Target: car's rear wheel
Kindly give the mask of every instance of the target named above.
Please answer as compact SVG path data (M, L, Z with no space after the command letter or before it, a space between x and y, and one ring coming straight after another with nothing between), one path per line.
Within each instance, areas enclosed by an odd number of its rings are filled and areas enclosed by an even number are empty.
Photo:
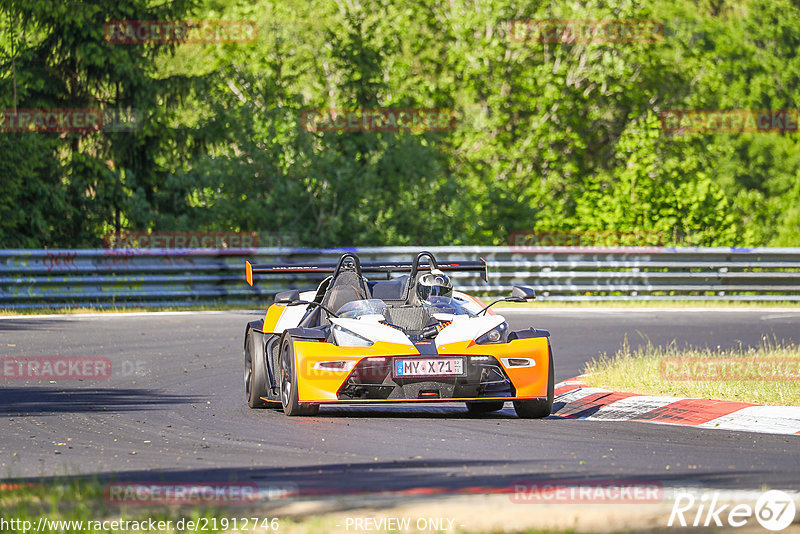
M264 363L259 356L263 357L263 351L259 351L255 345L253 332L249 327L246 333L244 353L245 364L244 373L244 380L246 397L248 404L251 408L263 408L267 407L271 404L262 400L261 397L267 397L267 389Z
M297 376L293 344L290 338L285 338L282 344L280 356L280 387L281 401L284 412L287 416L312 415L316 415L319 410L319 405L311 403L300 403L298 400L298 391Z
M504 408L504 401L467 401L466 406L469 413L476 415L485 414L498 411Z
M554 396L554 367L552 351L548 343L548 356L549 360L548 373L548 381L547 398L540 399L518 400L513 401L515 411L520 418L533 419L548 417L552 411Z

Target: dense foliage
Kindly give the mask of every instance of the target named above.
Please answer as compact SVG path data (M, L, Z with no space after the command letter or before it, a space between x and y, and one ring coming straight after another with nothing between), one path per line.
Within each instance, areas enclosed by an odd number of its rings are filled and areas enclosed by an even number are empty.
M662 128L661 111L696 109L800 109L800 9L789 0L701 0L538 3L506 0L181 0L161 3L150 0L1 0L0 5L0 109L96 108L136 113L135 127L91 132L0 132L0 247L101 247L104 233L121 231L216 230L269 231L296 234L300 245L504 244L518 230L658 232L672 244L800 246L800 137L796 131L739 133L668 133ZM104 37L104 26L111 20L253 20L258 38L250 43L115 44ZM304 109L434 108L452 110L457 118L449 131L308 131L302 120ZM653 42L530 42L513 38L511 20L648 20L664 23L663 39Z

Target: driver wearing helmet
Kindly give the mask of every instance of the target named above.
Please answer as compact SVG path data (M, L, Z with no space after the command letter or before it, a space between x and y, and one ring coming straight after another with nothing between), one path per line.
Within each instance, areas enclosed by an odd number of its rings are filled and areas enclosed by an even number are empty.
M453 287L449 277L445 273L438 269L434 269L422 275L417 279L416 288L416 293L417 297L421 303L427 302L433 297L452 297Z

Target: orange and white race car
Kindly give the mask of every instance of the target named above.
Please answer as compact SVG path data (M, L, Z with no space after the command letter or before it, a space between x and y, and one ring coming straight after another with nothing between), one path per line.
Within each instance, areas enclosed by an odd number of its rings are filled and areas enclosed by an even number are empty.
M344 253L336 264L246 264L246 281L252 286L254 274L317 273L327 275L316 289L305 291L293 290L279 293L263 319L248 323L244 343L245 369L244 378L247 401L251 408L281 407L286 415L315 415L322 404L464 401L470 413L486 413L502 409L506 400L511 402L521 418L543 418L551 413L554 391L554 366L548 331L532 328L512 332L504 318L492 312L490 306L500 301L522 302L536 298L532 288L515 285L511 296L484 306L477 299L457 291L437 291L437 284L449 284L448 271L479 271L488 279L487 263L483 260L438 262L430 252L420 252L412 262L361 263L356 254ZM364 278L366 273L404 273L397 277L373 281Z

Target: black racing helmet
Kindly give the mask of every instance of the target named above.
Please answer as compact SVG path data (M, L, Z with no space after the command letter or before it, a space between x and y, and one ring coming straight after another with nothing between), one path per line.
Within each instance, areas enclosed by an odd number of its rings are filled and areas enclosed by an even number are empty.
M449 277L445 273L438 269L433 269L429 272L424 274L417 279L416 288L417 295L420 301L425 302L431 297L452 297L453 287Z

